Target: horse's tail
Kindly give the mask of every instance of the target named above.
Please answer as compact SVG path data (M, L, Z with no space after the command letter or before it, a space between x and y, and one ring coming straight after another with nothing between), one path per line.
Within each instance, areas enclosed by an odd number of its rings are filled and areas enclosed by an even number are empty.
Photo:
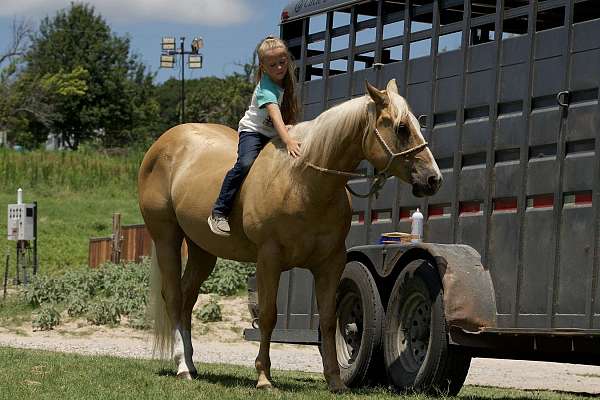
M171 322L168 316L166 305L162 295L162 281L161 274L157 258L155 245L153 242L152 247L151 270L150 295L150 301L154 332L153 351L154 355L164 359L171 356L173 349L173 339Z

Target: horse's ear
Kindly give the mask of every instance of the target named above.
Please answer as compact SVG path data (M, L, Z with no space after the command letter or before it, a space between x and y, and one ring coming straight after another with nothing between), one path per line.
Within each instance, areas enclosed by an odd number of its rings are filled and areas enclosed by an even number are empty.
M367 91L372 100L379 106L385 106L389 103L389 99L386 94L385 92L379 90L373 86L367 81L365 81Z
M396 79L394 78L389 81L387 85L386 90L389 93L394 93L399 94L399 91L397 86Z

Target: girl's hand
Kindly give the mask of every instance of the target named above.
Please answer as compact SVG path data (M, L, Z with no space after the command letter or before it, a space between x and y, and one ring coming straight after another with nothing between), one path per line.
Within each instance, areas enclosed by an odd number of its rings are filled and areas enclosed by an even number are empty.
M290 138L286 143L287 151L289 155L295 158L296 158L301 155L300 154L301 150L300 149L300 142L292 138Z
M272 120L277 133L281 139L286 145L288 154L296 159L300 154L300 142L294 139L288 132L289 127L284 123L280 110L279 106L275 103L271 103L266 105L268 113Z

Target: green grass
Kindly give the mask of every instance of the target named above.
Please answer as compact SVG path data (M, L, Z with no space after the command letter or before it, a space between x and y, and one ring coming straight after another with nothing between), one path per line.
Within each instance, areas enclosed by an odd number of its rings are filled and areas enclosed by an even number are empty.
M90 149L75 152L67 151L52 152L48 151L17 152L0 148L0 204L6 209L7 204L16 202L16 194L19 187L24 190L24 203L38 202L39 215L38 224L38 253L41 272L45 274L58 274L70 269L86 267L88 259L88 246L90 237L109 236L111 232L113 212L121 212L123 224L143 223L137 204L137 171L143 155L142 150L131 150L129 154L112 156ZM11 276L14 276L15 262L15 243L6 241L6 211L2 211L4 215L0 219L0 242L1 270L4 270L6 253L11 255Z
M255 389L255 371L249 368L214 364L197 364L201 376L192 382L176 380L171 364L153 360L122 359L113 357L87 356L6 348L0 348L0 389L0 399L74 399L78 400L95 399L245 399L253 398L260 399L367 399L371 400L398 399L430 399L422 395L399 395L384 388L368 388L357 390L345 395L330 394L321 375L308 373L273 371L273 381L277 389L270 392L260 392ZM470 399L580 399L589 397L559 392L511 390L468 386L461 391L459 398Z
M119 189L114 187L100 185L97 190L77 191L47 189L24 189L24 202L38 201L39 218L38 223L38 255L41 274L59 274L71 269L87 267L89 243L89 237L110 236L112 228L112 212L120 212L123 225L143 222L138 206L136 189L133 185L130 190ZM6 216L0 219L0 231L2 235L0 241L2 252L2 271L4 270L5 254L10 253L12 270L10 275L14 275L15 255L15 243L6 240ZM16 203L16 188L9 193L0 193L0 204Z
M127 151L122 155L114 156L108 155L99 149L84 149L75 152L69 151L45 151L17 152L6 149L0 147L0 183L4 189L11 186L18 186L30 188L61 188L73 191L86 190L108 185L127 189L136 179L139 165L143 156L143 150L133 149Z

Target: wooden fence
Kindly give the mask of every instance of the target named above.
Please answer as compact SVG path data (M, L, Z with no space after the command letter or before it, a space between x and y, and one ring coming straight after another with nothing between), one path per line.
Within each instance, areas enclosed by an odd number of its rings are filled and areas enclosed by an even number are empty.
M121 226L120 221L120 214L116 213L113 216L112 236L107 237L89 238L89 250L88 263L90 268L95 268L107 262L119 263L122 262L140 262L142 258L151 256L152 244L152 240L144 224L127 225ZM183 260L187 258L187 246L185 241L183 241L181 251Z
M114 240L114 236L97 238L91 238L89 241L89 266L93 268L110 261L115 263L132 261L137 262L141 261L142 257L151 255L152 240L148 232L143 224L129 225L120 227L120 240Z

